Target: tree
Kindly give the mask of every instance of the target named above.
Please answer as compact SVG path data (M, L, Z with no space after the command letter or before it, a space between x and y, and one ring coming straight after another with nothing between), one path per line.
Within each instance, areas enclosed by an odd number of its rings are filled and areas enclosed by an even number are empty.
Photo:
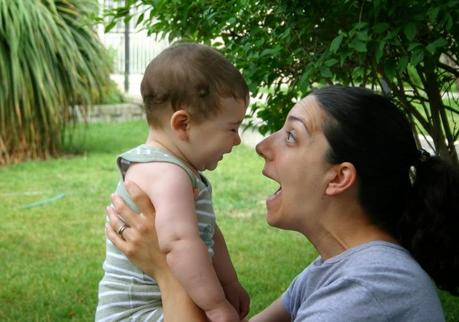
M454 144L459 134L459 129L454 119L459 113L458 95L451 95L453 89L457 89L455 82L459 77L459 0L329 0L325 1L273 0L223 0L201 1L159 0L127 0L123 6L107 13L112 19L112 23L120 18L131 19L128 12L137 12L134 20L150 32L174 39L186 39L208 43L222 50L243 72L253 93L266 97L266 105L258 103L252 105L252 112L264 121L259 130L263 133L278 129L293 101L306 94L315 86L334 83L369 87L392 97L409 118L415 131L432 136L435 153L458 164L458 159Z
M42 158L58 155L62 147L64 135L68 134L77 105L84 106L89 104L101 94L109 81L110 65L108 55L99 40L88 17L97 13L97 0L0 0L0 165L22 160Z

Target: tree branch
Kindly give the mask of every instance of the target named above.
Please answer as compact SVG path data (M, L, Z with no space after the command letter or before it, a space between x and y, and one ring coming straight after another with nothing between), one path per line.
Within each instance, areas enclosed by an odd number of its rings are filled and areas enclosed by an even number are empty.
M452 74L457 78L459 78L459 69L457 69L441 62L438 62L438 66L445 70L446 71Z

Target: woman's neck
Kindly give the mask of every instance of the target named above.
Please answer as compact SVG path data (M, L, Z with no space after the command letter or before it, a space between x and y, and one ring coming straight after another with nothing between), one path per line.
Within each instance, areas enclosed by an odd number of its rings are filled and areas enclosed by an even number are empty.
M380 240L394 243L398 243L396 239L382 229L371 222L366 214L362 211L360 207L344 207L340 209L347 209L347 211L321 216L323 219L314 229L310 229L306 236L315 247L323 260L333 257L343 252L348 249L373 241Z

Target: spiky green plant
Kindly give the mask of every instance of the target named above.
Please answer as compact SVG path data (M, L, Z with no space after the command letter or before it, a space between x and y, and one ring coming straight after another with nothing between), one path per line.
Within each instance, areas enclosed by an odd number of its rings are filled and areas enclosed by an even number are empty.
M65 131L73 123L76 106L86 106L98 98L101 88L109 81L110 65L107 53L98 38L90 18L97 11L97 0L0 0L0 165L27 159L45 158L59 154L62 146Z

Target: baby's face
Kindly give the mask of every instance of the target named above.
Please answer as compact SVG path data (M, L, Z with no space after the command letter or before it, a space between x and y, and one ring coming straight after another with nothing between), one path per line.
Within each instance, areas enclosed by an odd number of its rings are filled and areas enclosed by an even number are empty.
M238 131L246 112L247 107L244 101L229 98L220 98L220 110L216 116L197 124L192 125L190 131L190 138L189 142L191 146L189 155L186 157L196 169L200 171L207 170L211 170L215 169L218 163L223 157L224 154L231 152L232 147L241 143Z

